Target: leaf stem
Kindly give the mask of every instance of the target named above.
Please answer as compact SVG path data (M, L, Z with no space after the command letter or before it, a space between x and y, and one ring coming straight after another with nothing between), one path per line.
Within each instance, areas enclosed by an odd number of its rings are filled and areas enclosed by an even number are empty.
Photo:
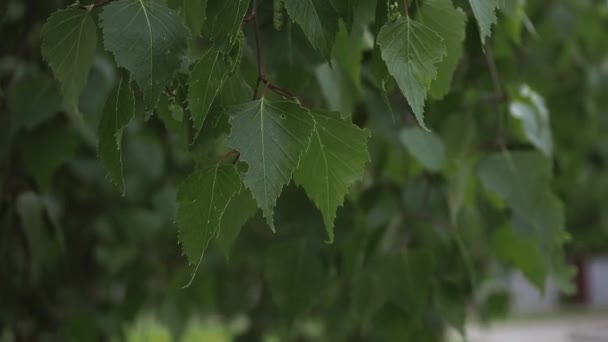
M82 5L78 6L82 9L89 10L102 7L108 4L114 0L100 0L90 5Z
M408 18L410 17L407 3L407 0L403 0L404 10L405 8L405 13Z
M256 56L257 64L258 78L256 86L254 93L254 99L257 98L257 95L260 83L265 78L262 63L262 56L261 41L260 34L259 23L257 19L257 14L258 0L253 0L252 8L250 18L250 20L254 20L254 32L256 48Z

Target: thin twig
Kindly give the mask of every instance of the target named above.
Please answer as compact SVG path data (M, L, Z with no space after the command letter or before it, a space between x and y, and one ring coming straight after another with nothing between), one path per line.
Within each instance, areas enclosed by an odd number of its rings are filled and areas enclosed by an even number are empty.
M261 81L265 80L264 73L262 63L262 54L260 34L259 23L257 19L257 14L258 0L253 0L252 9L250 17L253 17L254 23L254 32L256 48L256 54L258 75L258 79L254 93L254 99L257 97L258 89Z
M491 47L487 46L485 55L486 63L488 67L494 90L495 96L496 98L501 100L500 102L506 101L505 93L503 89L502 84L498 70L496 65ZM499 107L498 114L497 126L496 128L497 132L496 136L498 145L504 148L504 120L502 111Z
M504 93L503 91L499 73L496 66L491 48L487 46L486 54L485 52L486 63L488 67L492 81L494 90L496 95L500 98L504 98Z

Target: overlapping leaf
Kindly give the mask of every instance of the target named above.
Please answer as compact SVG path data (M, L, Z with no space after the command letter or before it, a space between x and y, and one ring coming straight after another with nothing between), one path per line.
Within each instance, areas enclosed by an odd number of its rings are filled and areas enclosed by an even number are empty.
M127 79L121 79L107 100L99 126L99 133L98 154L100 159L106 168L111 179L123 192L125 191L122 158L122 139L124 127L127 125L134 115L135 109L135 101L134 96Z
M217 239L217 243L227 259L229 257L232 249L240 233L241 229L247 222L258 210L257 205L252 196L250 191L246 189L242 189L240 193L233 198L229 204L222 218L221 223L222 228Z
M389 21L383 26L378 35L377 42L381 48L381 53L390 73L394 77L412 109L420 125L425 128L424 119L424 105L431 82L437 77L437 65L442 61L446 54L446 49L442 37L426 26L407 17L403 17L393 21Z
M179 67L186 50L189 31L185 26L182 18L166 6L162 0L117 0L104 7L101 17L104 36L104 44L106 49L114 54L117 64L127 69L142 91L146 111L151 112L157 103L161 92L172 78L175 72Z
M190 29L194 36L198 36L201 32L204 23L206 19L207 1L209 0L183 0L182 7L182 12L187 25Z
M289 16L300 26L311 43L325 58L329 59L338 29L338 18L330 2L326 0L283 0Z
M417 127L403 129L400 135L401 141L407 149L409 153L413 155L426 169L436 172L440 171L444 165L446 157L445 146L440 137L433 133L425 131Z
M91 17L90 11L74 8L70 8L53 13L42 28L42 55L51 68L56 79L60 82L65 102L72 106L77 106L79 96L86 83L89 71L94 61L97 41L97 33L95 23Z
M310 147L303 155L299 167L294 175L295 181L304 188L307 194L321 211L329 238L330 243L334 238L334 223L337 208L343 203L344 197L353 183L362 178L365 164L370 159L367 150L367 140L369 132L361 129L354 125L341 119L337 113L316 113L312 113L315 123L315 130L312 135Z
M428 27L436 32L444 39L444 43L446 47L447 55L445 59L437 65L437 76L436 80L432 82L430 92L433 97L439 99L443 97L449 92L453 74L463 53L463 42L465 38L466 30L466 15L461 9L453 7L452 0L426 0L417 15L420 21Z
M195 140L202 127L211 106L216 97L223 87L232 69L232 65L227 61L227 57L218 50L211 48L196 62L188 80L188 101L196 134L195 135Z
M234 196L241 191L241 181L239 173L233 165L213 165L197 171L192 174L180 185L177 195L178 206L177 223L179 227L179 238L183 247L183 251L190 263L197 268L210 241L218 236L224 214Z
M566 239L563 204L556 195L551 192L549 183L552 177L552 167L550 161L537 152L514 152L506 155L498 154L487 157L481 163L479 167L479 175L484 186L504 200L514 212L513 225L516 232L525 237L534 239L537 247L544 259L545 271L555 277L563 290L568 291L572 289L571 278L572 273L565 262L563 251L563 245ZM528 275L534 280L540 275Z
M228 53L236 41L244 17L249 6L249 0L207 0L207 8L206 19L203 26L204 36L214 42L216 47L220 49L223 53Z
M487 37L491 36L491 31L492 25L496 23L497 19L496 15L496 11L499 4L499 0L469 0L472 9L475 17L478 23L480 32L480 37L483 45Z
M231 147L239 151L241 155L240 159L248 164L248 170L243 179L244 183L251 191L270 227L274 230L273 209L282 189L291 179L293 173L299 163L301 155L305 152L309 145L311 135L314 129L314 123L312 117L306 109L295 103L286 101L271 101L264 98L259 99L230 109L232 131L225 142Z

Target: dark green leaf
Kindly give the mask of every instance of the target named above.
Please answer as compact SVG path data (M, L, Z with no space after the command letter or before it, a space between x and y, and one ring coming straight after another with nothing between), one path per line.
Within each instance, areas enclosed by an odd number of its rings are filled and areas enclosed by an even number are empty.
M208 50L195 64L188 81L188 100L194 126L195 130L195 140L202 127L204 122L214 100L223 87L232 69L232 67L228 61L226 56L219 51L212 48Z
M134 96L129 84L128 80L124 78L120 80L108 99L104 108L103 115L99 125L99 133L98 154L100 159L106 168L111 181L119 187L124 194L125 189L122 159L122 143L123 131L126 126L134 115L135 107L135 103Z
M270 227L274 230L273 215L273 209L282 189L291 179L292 174L297 167L301 156L309 146L311 135L314 129L314 123L312 117L306 109L295 103L284 101L270 101L264 98L243 105L230 108L232 131L225 142L231 147L239 151L241 155L240 159L248 164L249 168L244 177L244 183L251 191L263 213Z
M56 79L60 82L65 101L71 106L77 106L79 96L86 83L89 71L94 61L97 42L97 32L94 20L91 18L90 11L73 8L61 10L51 15L42 29L42 55L51 68Z
M219 49L224 53L228 53L232 48L238 37L238 32L240 31L243 19L249 6L249 0L233 0L229 1L221 0L207 0L207 11L203 31L203 35L215 43L215 47Z
M289 16L300 26L311 43L325 58L329 60L335 39L336 34L338 30L338 19L332 5L326 0L283 0Z
M241 189L241 181L240 176L235 167L231 165L215 165L194 172L180 185L177 195L178 208L177 217L177 223L179 227L179 238L183 247L183 251L191 265L195 265L194 274L199 266L209 242L220 234L222 219L232 199Z
M250 191L246 189L242 189L239 194L233 198L226 209L221 221L221 225L222 229L217 238L217 243L227 259L229 259L230 254L235 243L240 233L241 229L247 222L258 210L257 205L252 196Z
M104 7L101 16L105 48L114 54L117 64L127 69L142 91L146 111L151 112L154 108L162 91L178 69L185 54L189 33L182 20L177 14L163 4L163 0L117 0Z
M24 142L21 147L22 155L25 166L29 174L33 175L42 191L47 191L50 186L53 174L74 152L79 143L79 139L70 129L68 125L59 120L54 120L42 125L41 125L27 134Z

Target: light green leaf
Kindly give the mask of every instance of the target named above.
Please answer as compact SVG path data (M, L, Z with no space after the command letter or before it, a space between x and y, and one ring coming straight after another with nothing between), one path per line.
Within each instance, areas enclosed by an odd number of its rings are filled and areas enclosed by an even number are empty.
M228 53L237 40L238 33L241 28L243 19L249 6L249 0L207 0L207 11L203 29L203 35L215 43L215 47L219 49L224 53Z
M162 91L178 69L185 54L189 33L183 22L182 18L166 6L162 0L117 0L106 6L100 16L104 35L104 43L107 50L113 53L118 65L127 69L142 91L146 111L150 112L154 109Z
M491 29L492 25L496 23L497 19L496 15L496 11L499 5L499 0L469 0L474 15L478 23L480 32L480 37L483 45L487 37L491 36Z
M289 15L302 29L314 48L318 50L325 58L329 60L337 31L338 31L338 18L330 2L326 0L283 0L286 8Z
M518 93L508 107L512 117L519 120L523 126L523 130L528 140L536 147L547 156L551 158L553 151L553 142L548 109L542 96L526 85L522 85L519 89Z
M437 65L437 79L431 84L430 93L433 98L440 99L449 93L453 74L462 56L463 50L463 43L466 33L466 14L459 8L454 7L451 0L427 0L423 4L420 10L417 14L419 21L424 23L427 27L435 31L444 39L444 43L446 47L447 55L445 59Z
M201 170L197 170L187 178L180 186L177 193L178 210L177 215L177 223L179 227L179 239L183 247L183 251L191 265L195 265L194 275L199 266L209 242L220 234L222 218L229 204L233 198L241 189L241 181L239 173L233 165L213 165Z
M194 126L195 130L195 140L203 125L204 122L214 100L223 87L232 69L230 63L226 60L227 56L224 55L218 50L211 48L196 62L188 80L188 100Z
M226 141L227 145L239 151L241 160L247 163L249 168L244 177L244 183L251 191L272 230L274 231L273 212L277 199L282 189L290 180L299 163L301 155L305 152L310 143L310 138L314 129L314 123L312 117L306 109L295 103L286 101L272 101L263 98L230 109L232 130Z
M377 42L381 49L381 53L390 73L394 77L412 109L420 125L427 130L424 120L424 105L431 82L437 77L437 65L442 61L446 54L446 48L443 42L443 38L430 28L407 17L403 17L393 21L387 22L381 29L377 38Z
M413 155L426 169L435 172L441 171L445 162L445 147L441 138L432 132L425 131L417 127L403 129L400 135L400 139L407 149L409 153Z
M362 179L365 163L370 160L367 148L367 140L369 132L341 119L338 113L312 113L315 123L315 127L308 150L303 154L299 167L294 174L294 179L296 183L303 187L307 194L311 198L322 214L330 242L334 241L334 223L337 208L342 204L350 186L356 181Z
M119 187L124 195L125 189L122 159L122 140L124 127L127 125L134 115L135 111L135 101L134 96L129 84L128 79L122 78L107 100L99 126L98 137L99 135L98 150L99 157L107 171L111 181Z
M250 191L246 189L242 189L240 193L233 198L227 208L221 220L221 231L216 241L227 259L229 259L230 254L234 244L239 236L241 229L258 210L257 205L252 196Z
M491 240L492 249L499 259L511 264L519 269L533 284L539 288L544 288L546 274L545 267L542 256L539 249L534 240L529 239L516 233L514 230L504 226L494 233Z
M182 13L185 19L187 25L190 29L194 36L198 36L201 32L204 23L206 19L207 1L209 0L183 0L182 7Z
M91 17L90 11L74 8L70 8L53 13L42 28L42 55L51 68L55 77L60 83L65 102L73 106L77 105L79 96L85 85L89 71L94 61L97 42L97 34L95 22Z
M559 198L551 191L550 184L552 176L552 168L551 161L537 152L513 152L508 154L497 154L487 157L480 163L478 173L485 188L497 195L507 203L513 212L513 227L517 233L528 239L533 239L543 258L546 271L558 280L558 284L564 291L568 292L572 290L571 278L572 274L570 267L566 264L562 249L567 237L565 229L564 208Z

